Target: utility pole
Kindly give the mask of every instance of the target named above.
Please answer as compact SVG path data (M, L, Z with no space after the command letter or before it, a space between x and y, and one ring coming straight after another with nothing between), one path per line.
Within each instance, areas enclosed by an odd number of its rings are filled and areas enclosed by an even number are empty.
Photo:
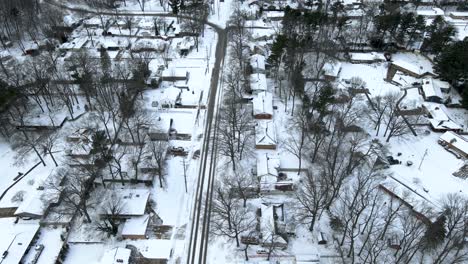
M424 160L428 153L428 149L426 149L422 158L420 164L418 168L419 171Z
M184 157L182 161L183 163L184 179L185 185L185 189L186 193L188 192L187 185L187 177L186 172L188 163L187 165L186 162L186 158Z

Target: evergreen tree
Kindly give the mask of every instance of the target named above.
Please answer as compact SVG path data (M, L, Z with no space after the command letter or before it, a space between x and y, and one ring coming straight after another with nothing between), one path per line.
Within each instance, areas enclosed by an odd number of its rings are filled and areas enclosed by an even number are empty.
M449 81L453 84L462 79L468 79L468 41L460 41L444 47L439 55L435 59L435 70L439 75L440 77Z

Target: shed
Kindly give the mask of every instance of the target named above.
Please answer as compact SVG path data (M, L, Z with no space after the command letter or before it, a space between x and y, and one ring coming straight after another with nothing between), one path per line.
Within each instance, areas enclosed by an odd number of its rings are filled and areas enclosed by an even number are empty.
M325 79L329 81L333 81L337 79L341 71L341 63L337 63L331 62L325 64L322 70L323 70L323 75Z

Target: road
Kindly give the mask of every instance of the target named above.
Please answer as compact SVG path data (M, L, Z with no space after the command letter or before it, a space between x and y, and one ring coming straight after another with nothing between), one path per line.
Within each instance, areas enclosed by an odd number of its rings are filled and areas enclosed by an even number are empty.
M217 123L218 119L216 114L220 105L219 101L221 97L218 91L222 91L221 80L222 69L227 47L227 39L229 27L224 29L215 24L208 21L201 21L206 25L212 27L219 37L216 46L214 66L212 72L208 97L209 98L206 115L203 143L196 188L191 211L189 243L188 251L186 257L186 264L206 263L207 259L211 205L213 194L212 190L213 188L215 175L217 146L216 142L217 136ZM188 19L200 21L196 18L184 15L176 15L168 13L140 12L129 12L125 11L119 12L97 11L76 7L71 7L53 0L44 0L45 3L64 9L71 11L90 14L116 16L137 16L170 17Z

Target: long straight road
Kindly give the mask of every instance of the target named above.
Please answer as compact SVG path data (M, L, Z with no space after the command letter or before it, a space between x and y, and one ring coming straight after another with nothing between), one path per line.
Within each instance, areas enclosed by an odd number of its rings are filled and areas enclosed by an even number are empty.
M220 81L220 77L222 73L222 67L226 53L229 28L224 29L215 24L208 21L202 21L205 25L210 26L216 31L218 38L215 54L215 61L212 72L208 97L209 98L206 115L202 152L202 156L199 169L196 188L193 200L193 205L191 209L191 218L189 223L190 229L190 233L187 237L189 241L186 258L186 264L197 264L206 263L207 259L209 233L210 215L215 173L217 146L216 142L217 120L217 114L220 103L219 101L221 97L219 91L223 91ZM44 0L44 2L57 7L71 11L88 14L117 16L139 16L162 17L170 17L188 19L199 21L197 18L185 15L176 15L168 13L153 12L121 11L114 12L106 11L97 11L86 8L78 7L70 7L65 4L52 0Z

